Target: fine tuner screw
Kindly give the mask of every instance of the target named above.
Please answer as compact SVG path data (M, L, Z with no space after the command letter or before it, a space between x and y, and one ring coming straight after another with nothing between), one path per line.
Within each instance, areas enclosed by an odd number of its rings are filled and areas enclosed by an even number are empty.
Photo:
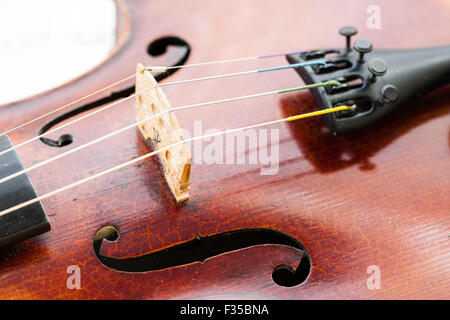
M387 65L386 64L383 60L379 59L373 59L375 60L371 60L368 65L368 68L371 74L369 78L369 79L371 82L375 82L377 76L382 76L386 73L387 69Z
M351 51L351 37L357 34L357 32L358 32L356 28L351 26L345 26L339 29L340 36L341 35L345 37L346 37L346 51L349 52Z
M372 44L370 41L361 39L359 39L355 41L354 48L358 53L359 51L359 60L356 62L361 63L365 62L364 61L363 56L364 58L364 54L371 52L373 47L372 48Z
M389 84L384 86L381 91L381 97L384 102L388 103L392 103L396 102L399 98L399 91L397 87Z

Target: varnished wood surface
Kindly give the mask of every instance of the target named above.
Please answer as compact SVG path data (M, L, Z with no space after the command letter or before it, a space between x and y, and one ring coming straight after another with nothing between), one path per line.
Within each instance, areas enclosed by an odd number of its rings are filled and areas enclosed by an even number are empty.
M191 180L191 199L181 205L174 204L156 159L125 169L44 201L53 231L2 252L0 258L0 299L105 299L254 298L283 299L377 299L450 298L449 192L450 188L450 93L448 85L418 100L376 125L351 135L332 137L319 118L280 125L280 167L277 175L261 176L260 165L219 165L193 164ZM445 32L450 26L450 6L448 2L372 1L307 2L302 1L128 1L133 30L129 41L100 68L70 84L29 101L0 108L0 129L12 127L133 73L137 62L160 64L171 63L171 54L157 60L146 55L148 42L165 35L177 35L192 45L191 63L221 59L344 45L344 40L336 32L343 25L355 25L359 30L358 38L369 38L376 48L418 47L449 44ZM242 228L266 227L285 232L302 242L311 253L312 271L306 282L293 288L280 287L271 281L271 269L279 263L296 263L299 259L297 250L281 246L256 247L215 257L204 262L161 271L138 274L119 273L102 266L93 255L92 240L97 229L108 224L116 225L122 233L118 242L103 245L105 255L132 256L191 239L197 234L207 235ZM150 151L137 129L31 173L30 177L38 193L42 194ZM194 121L202 119L204 128L226 129L274 119L315 109L315 102L307 91L226 104L179 113L180 124L192 132ZM288 70L194 84L166 87L165 91L174 106L297 86L302 83L294 71ZM75 143L62 149L35 142L18 150L26 167L134 122L134 100L61 131L74 135ZM166 81L286 64L282 57L267 60L182 69ZM380 5L382 17L382 30L368 30L366 9L369 4ZM34 136L49 118L10 134L15 144ZM368 290L366 268L377 264L381 270L381 290ZM81 269L81 290L67 290L68 265L78 265Z

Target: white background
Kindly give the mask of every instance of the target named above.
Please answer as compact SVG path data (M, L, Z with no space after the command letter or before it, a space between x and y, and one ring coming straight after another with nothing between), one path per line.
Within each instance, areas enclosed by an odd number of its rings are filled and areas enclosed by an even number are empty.
M116 8L113 0L0 0L0 104L16 101L55 87L64 83L87 71L105 59L114 46L115 40Z

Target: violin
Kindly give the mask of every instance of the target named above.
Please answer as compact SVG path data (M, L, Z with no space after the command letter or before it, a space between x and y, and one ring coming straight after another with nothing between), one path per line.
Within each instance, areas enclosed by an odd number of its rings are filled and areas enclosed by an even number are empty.
M0 107L0 299L440 299L449 299L450 153L450 47L443 31L450 27L445 2L423 3L375 1L383 24L372 26L366 4L350 2L249 1L241 2L141 1L115 0L118 14L116 49L104 62L83 76L38 95ZM415 14L414 24L408 16L397 16L404 7Z

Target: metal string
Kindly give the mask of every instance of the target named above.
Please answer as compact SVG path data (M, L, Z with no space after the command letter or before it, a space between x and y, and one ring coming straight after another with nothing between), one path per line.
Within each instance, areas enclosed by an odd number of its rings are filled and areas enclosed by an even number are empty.
M165 66L153 67L149 66L145 68L152 72L164 72L170 69L175 69L193 67L216 64L235 62L253 60L269 58L281 56L289 54L302 53L309 52L307 51L301 51L303 52L284 53L280 53L268 55L258 56L253 56L230 59L212 61L208 62L197 63L184 65L171 66L169 67ZM116 82L112 83L107 86L96 91L90 93L69 103L59 107L51 111L19 125L3 132L0 135L5 135L50 115L69 107L77 103L97 94L115 86L128 80L134 77L135 73Z
M98 178L149 158L155 155L181 144L191 142L197 140L201 140L211 138L217 136L246 130L259 127L272 125L284 122L293 121L309 117L350 109L350 106L341 106L333 108L302 114L281 119L264 122L248 126L226 130L206 135L184 139L172 144L141 156L111 168L85 178L38 197L22 203L0 212L0 216L2 216L33 204L70 189Z
M269 91L261 93L218 100L200 103L181 106L171 108L155 114L137 122L129 125L86 143L71 150L48 159L10 175L0 179L0 184L8 181L14 178L50 163L100 142L112 137L122 132L140 125L155 118L171 112L196 108L204 106L215 105L223 103L271 95L284 93L301 90L340 84L338 81L329 81L319 84L315 84L281 90Z
M11 147L0 152L0 156L11 151L16 150L21 147L31 142L41 138L52 133L99 113L109 109L138 95L148 91L158 86L158 87L181 84L192 82L202 81L215 79L228 77L239 76L243 75L263 72L274 71L292 68L308 66L313 65L326 65L326 63L322 61L316 61L314 62L307 62L273 67L239 72L224 74L210 76L164 83L155 85L144 89L132 94L131 95L85 115L75 119L53 129L39 135L33 137L25 141Z

